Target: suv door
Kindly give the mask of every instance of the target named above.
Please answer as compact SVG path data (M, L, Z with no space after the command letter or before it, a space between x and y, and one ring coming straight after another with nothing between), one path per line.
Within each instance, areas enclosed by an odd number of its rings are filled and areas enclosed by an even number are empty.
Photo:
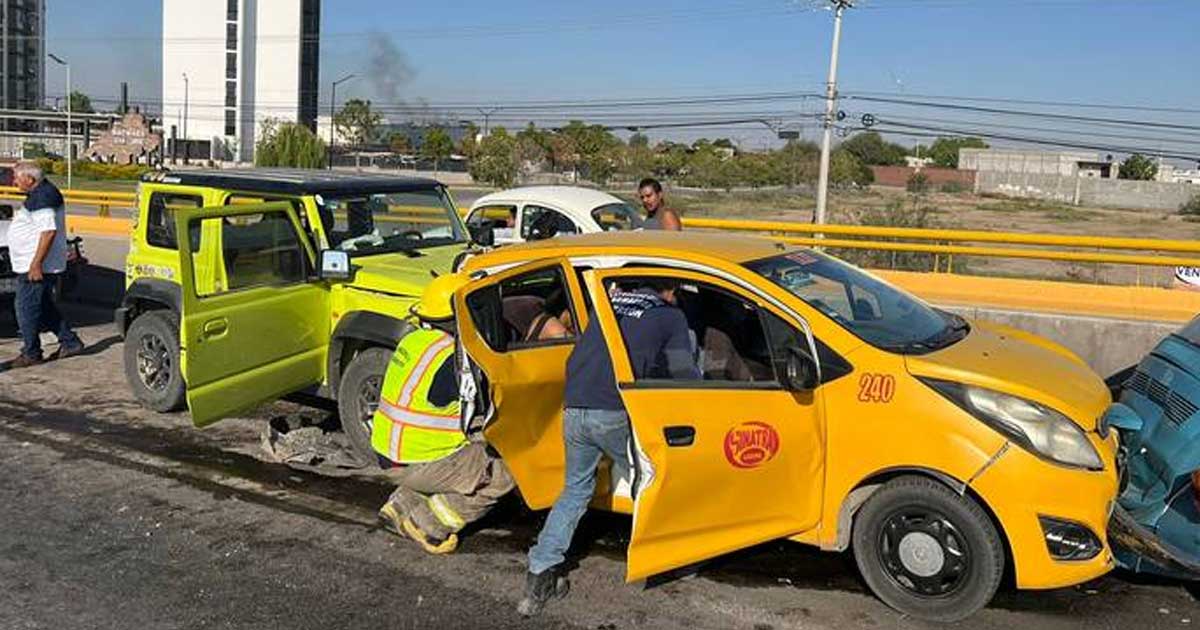
M822 500L825 442L819 391L795 392L783 388L780 377L790 348L816 356L806 324L756 293L712 275L677 270L627 269L585 272L588 291L596 302L596 317L611 351L618 385L631 421L635 455L634 516L626 574L630 581L813 528L818 524ZM695 367L703 377L693 380L676 380L666 375L636 378L608 295L614 283L627 288L648 279L677 281L677 303L684 312L695 344Z
M323 381L330 330L328 287L313 280L314 254L290 203L276 203L177 211L176 234L199 233L198 257L222 268L213 284L196 275L192 238L178 239L183 310L181 320L181 372L187 387L187 400L196 426L202 426Z
M524 264L470 284L454 296L460 344L486 378L485 403L491 406L484 432L486 439L500 453L516 481L527 504L534 509L549 508L561 490L564 479L564 451L562 431L562 416L566 363L579 332L586 325L584 303L576 275L566 259L553 259ZM537 339L526 336L538 326L536 309L548 310L564 325L569 335L551 339Z

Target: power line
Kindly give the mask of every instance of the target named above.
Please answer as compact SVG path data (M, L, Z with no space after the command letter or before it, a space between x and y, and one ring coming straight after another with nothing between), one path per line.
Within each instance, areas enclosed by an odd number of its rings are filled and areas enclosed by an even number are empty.
M940 95L861 91L847 93L846 98L853 98L857 95L928 99L953 101L982 102L1069 108L1118 110L1125 111L1138 111L1162 113L1179 113L1200 114L1200 109L1194 109L1178 107L1161 107L1155 106L1088 103L1072 101L1037 100L1004 98Z
M1127 126L1134 126L1155 128L1200 131L1200 126L1147 121L1093 117L1022 110L1015 110L974 106L941 103L892 98L861 96L846 96L847 99L940 109L1040 118L1057 120Z

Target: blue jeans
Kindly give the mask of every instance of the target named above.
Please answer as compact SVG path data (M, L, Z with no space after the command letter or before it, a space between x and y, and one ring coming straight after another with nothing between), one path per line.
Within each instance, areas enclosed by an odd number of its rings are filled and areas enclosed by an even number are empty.
M41 332L54 332L61 347L76 347L82 343L61 314L55 303L52 288L57 284L57 274L44 274L42 280L37 282L30 281L27 274L19 274L15 299L15 307L18 325L22 339L21 354L27 358L42 359L42 350L39 336Z
M622 476L628 467L627 444L630 437L628 417L625 411L578 408L567 408L564 413L563 426L566 451L565 464L565 484L528 556L530 573L539 574L563 562L575 530L595 491L597 467L602 454L614 462L612 476L614 481Z

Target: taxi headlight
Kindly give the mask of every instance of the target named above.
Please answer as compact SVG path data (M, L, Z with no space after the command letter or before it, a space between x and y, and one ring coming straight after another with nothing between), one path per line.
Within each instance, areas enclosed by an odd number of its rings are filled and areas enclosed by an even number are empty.
M925 383L969 413L1039 457L1064 466L1097 471L1103 470L1102 460L1082 429L1063 414L1033 401L983 388L960 383L930 379L920 379Z

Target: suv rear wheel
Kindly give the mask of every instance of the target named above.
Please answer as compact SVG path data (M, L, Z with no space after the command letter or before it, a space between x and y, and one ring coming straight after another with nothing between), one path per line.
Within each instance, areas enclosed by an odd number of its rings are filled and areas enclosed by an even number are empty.
M990 602L1000 583L1004 567L1004 546L999 534L982 508L969 497L961 496L939 482L923 477L901 477L887 483L870 497L855 518L853 528L853 550L859 570L870 588L884 603L899 611L922 619L939 622L955 622L970 616Z
M124 346L124 367L127 380L134 395L146 407L159 412L177 411L185 406L185 386L180 371L180 350L178 316L167 310L155 310L144 313L135 319L127 333Z
M379 347L372 347L362 351L353 357L342 376L338 391L338 407L340 423L356 454L362 461L374 461L376 455L371 443L371 430L372 418L378 406L380 393L385 373L393 351Z

